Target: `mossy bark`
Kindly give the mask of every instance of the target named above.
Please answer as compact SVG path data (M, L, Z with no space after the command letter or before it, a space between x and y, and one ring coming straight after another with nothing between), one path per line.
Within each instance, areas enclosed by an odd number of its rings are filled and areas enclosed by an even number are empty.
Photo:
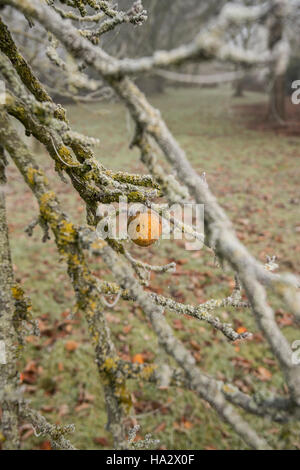
M0 393L2 410L1 437L2 443L4 449L19 449L18 415L18 405L15 400L15 396L18 383L17 359L18 345L16 331L14 327L14 320L15 310L12 290L14 283L6 217L4 165L0 164L0 267L0 340L2 343L2 352L0 366ZM2 164L4 160L4 150L0 146L0 158Z
M91 273L85 259L84 253L81 246L76 226L71 223L61 208L55 193L51 191L44 173L38 167L36 163L29 154L28 149L11 126L7 115L0 111L0 138L4 143L5 147L37 199L40 207L40 215L52 231L60 254L65 260L68 266L68 273L72 281L77 298L78 308L84 312L88 325L89 333L95 348L96 360L100 376L104 389L108 413L108 428L114 437L115 448L122 449L126 447L125 433L123 423L123 419L130 407L130 395L126 388L126 381L117 368L109 367L110 362L118 359L103 310L101 299L102 295L98 287L97 281ZM6 273L3 278L7 279Z

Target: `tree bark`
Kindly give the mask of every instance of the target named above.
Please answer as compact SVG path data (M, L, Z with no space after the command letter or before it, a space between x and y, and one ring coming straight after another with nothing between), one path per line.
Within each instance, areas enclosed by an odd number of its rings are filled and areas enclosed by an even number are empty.
M4 168L5 164L4 151L0 146L0 267L0 339L1 343L0 378L0 401L2 409L2 416L1 431L4 449L14 450L19 448L18 413L18 404L15 397L18 383L17 358L18 343L14 323L15 306L12 293L13 283L13 274L10 251L7 224L6 215L4 182L5 184Z
M278 120L285 121L286 117L285 94L285 82L286 74L281 74L274 77L274 82L271 93L270 100L270 111L272 116Z
M243 97L244 95L244 79L240 79L236 81L234 85L234 95L232 95L236 98Z
M271 84L269 106L269 115L270 119L279 122L284 122L286 117L285 100L285 84L286 72L289 61L289 46L285 37L285 21L287 13L287 0L275 0L273 13L270 17L269 22L269 46L274 58L273 65L271 71Z

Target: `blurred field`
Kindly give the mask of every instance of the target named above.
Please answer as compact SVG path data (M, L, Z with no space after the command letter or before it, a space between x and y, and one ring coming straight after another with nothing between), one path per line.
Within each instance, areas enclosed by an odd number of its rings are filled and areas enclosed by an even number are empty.
M300 137L248 129L248 117L244 107L262 101L262 95L251 94L239 100L231 99L232 91L229 87L222 89L169 89L166 94L150 99L160 109L172 131L186 150L190 160L200 173L206 171L208 183L230 216L240 238L261 261L265 261L266 255L277 255L282 270L291 270L300 274L300 217L299 213L300 197ZM29 337L26 343L26 360L21 365L27 397L51 422L76 423L76 432L71 441L81 449L95 449L112 448L111 438L106 432L102 393L84 320L78 313L71 321L67 319L74 306L73 292L63 264L59 260L53 241L43 245L41 232L38 227L30 239L23 231L37 214L37 204L11 163L9 168L8 203L9 222L13 259L16 275L33 301L34 317L40 319L41 338ZM283 383L280 372L248 311L234 312L222 309L219 317L234 324L235 328L244 327L254 333L254 340L239 346L228 344L221 334L213 332L207 324L166 314L180 337L193 352L200 368L207 373L234 383L247 392L280 389L284 395ZM140 437L149 432L167 449L242 449L246 446L217 418L214 412L191 393L178 389L159 391L147 384L131 383L137 420L141 427ZM151 287L157 292L172 295L176 300L195 303L228 295L233 287L231 273L218 270L210 254L203 250L199 252L186 252L180 242L163 241L150 249L129 248L134 255L145 261L161 263L174 260L178 262L177 274L152 276ZM124 107L120 104L97 104L90 106L69 106L68 116L76 131L102 139L96 151L97 158L109 168L135 172L144 172L138 153L127 148L134 130ZM145 362L154 362L157 351L157 342L140 308L121 301L114 310L106 314L120 352L126 359L132 359L140 353ZM84 207L70 185L62 183L53 171L53 163L40 151L36 158L46 171L66 210L79 223L84 223ZM300 448L300 426L264 423L266 437L273 446L276 441L283 448ZM291 341L299 339L291 315L275 302L277 319ZM49 442L32 435L32 430L25 426L22 430L24 448L49 448ZM90 262L99 278L107 275L100 258ZM260 430L262 421L251 418L252 423ZM128 419L129 428L135 422Z

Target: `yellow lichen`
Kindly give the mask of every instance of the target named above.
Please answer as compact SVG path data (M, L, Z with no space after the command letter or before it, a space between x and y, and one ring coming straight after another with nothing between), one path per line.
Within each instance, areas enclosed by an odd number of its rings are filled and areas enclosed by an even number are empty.
M153 374L156 367L155 365L148 365L150 366L145 366L142 371L141 376L142 379L148 380L152 375Z
M126 386L123 382L122 384L116 386L116 388L115 393L119 400L126 414L129 414L131 410L133 404L130 392L127 390Z
M224 393L233 395L235 392L236 391L234 387L228 384L225 384L223 387L223 389Z
M104 361L103 365L103 369L108 372L109 371L116 369L117 365L117 357L116 359L109 357Z
M46 177L43 172L34 168L30 167L27 171L27 176L29 184L32 186L36 183L36 177L38 176L42 178L43 178L43 183L47 185L48 183L48 181Z
M101 250L108 244L105 241L101 239L98 239L94 241L91 246L93 250L97 251L98 250L102 251Z
M24 295L24 292L20 286L16 285L14 285L11 289L12 295L15 300L19 300L23 299Z
M68 243L74 243L76 240L77 233L75 228L73 224L67 220L63 220L60 224L60 236L59 238L61 243L67 244Z
M40 201L41 207L44 207L56 199L56 196L54 192L52 191L50 191L45 193L41 196Z
M64 162L69 165L75 166L76 164L73 160L70 150L65 146L60 146L58 150L58 153L61 158L63 161ZM78 165L79 166L80 166L79 162Z

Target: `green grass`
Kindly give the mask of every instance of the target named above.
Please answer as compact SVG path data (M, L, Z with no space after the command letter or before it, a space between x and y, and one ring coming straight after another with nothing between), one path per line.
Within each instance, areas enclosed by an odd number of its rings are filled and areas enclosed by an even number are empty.
M250 94L245 98L232 101L230 88L201 90L197 89L170 90L150 100L159 107L171 130L184 148L191 162L199 172L205 171L209 185L231 218L239 236L253 254L264 262L266 255L277 255L282 269L299 273L300 245L297 229L300 225L299 204L292 204L290 200L300 198L299 138L279 136L271 132L250 131L245 118L237 111L236 104L252 104L266 98L261 95ZM36 368L33 384L25 384L27 397L51 422L76 423L76 432L71 441L81 449L100 449L106 447L94 442L94 438L107 437L107 448L112 446L111 438L105 430L104 400L84 319L79 313L71 323L64 323L68 314L74 308L74 297L65 267L60 261L53 240L44 245L40 229L36 229L31 239L23 231L37 214L37 204L14 167L9 165L8 205L10 236L15 273L33 302L34 316L42 321L42 336L28 343L19 368L23 369L33 360ZM130 383L142 436L149 432L161 441L161 446L168 449L244 449L245 445L229 428L217 418L215 412L192 393L179 389L158 392L153 385ZM232 345L205 324L190 319L182 319L177 334L194 353L200 369L222 380L232 381L249 393L258 390L284 393L284 383L280 372L265 341L257 333L253 341L237 346ZM181 242L162 241L149 249L130 248L133 255L147 262L160 263L179 260L178 272L183 275L154 275L151 284L154 290L182 301L195 303L227 295L232 289L232 274L215 267L213 260L205 250L196 253L184 251ZM68 115L74 129L87 135L100 138L101 144L96 150L97 159L111 169L144 173L137 150L128 150L134 128L122 104L104 104L85 107L69 106ZM120 353L129 360L135 353L144 353L147 360L154 361L157 353L157 341L140 309L121 300L113 311L108 312L108 320ZM84 206L69 184L63 184L53 171L53 164L40 149L37 160L45 169L65 208L77 222L84 222ZM277 448L299 448L300 425L283 426L250 417L249 421ZM236 327L244 326L256 334L258 330L249 312L221 309L219 316ZM26 435L28 429L23 429L23 448L38 448L46 446L44 439ZM99 278L109 275L100 259L89 261ZM282 327L290 341L300 338L296 326L292 324ZM271 381L264 382L257 374L258 367L265 367L272 375ZM71 340L78 342L80 347L75 352L66 352L65 343ZM273 302L279 321L286 313L278 302ZM178 316L167 313L170 323L178 326ZM124 326L133 326L129 334ZM131 428L133 421L129 419L127 425Z

